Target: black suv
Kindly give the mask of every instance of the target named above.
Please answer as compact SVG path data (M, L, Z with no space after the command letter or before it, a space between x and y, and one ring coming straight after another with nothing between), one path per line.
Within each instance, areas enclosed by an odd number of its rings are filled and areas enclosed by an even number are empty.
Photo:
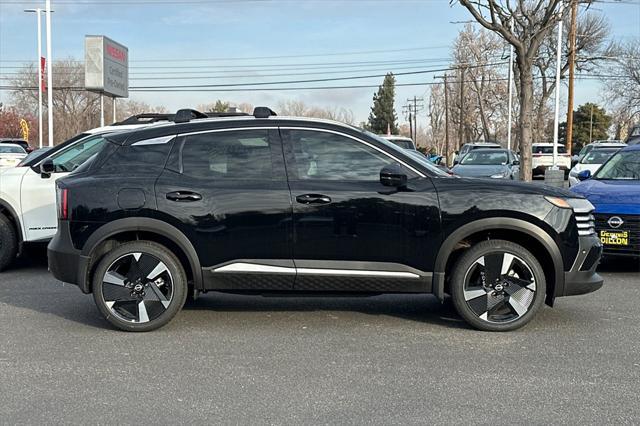
M475 328L496 331L511 330L528 323L545 301L551 306L556 297L588 293L601 287L602 279L595 271L603 248L594 233L592 205L585 199L563 190L529 184L453 177L373 134L344 124L316 119L277 117L269 108L257 108L252 117L207 118L188 109L177 112L173 123L107 136L103 150L73 173L57 182L59 230L49 245L49 268L58 279L78 285L84 293L92 293L100 312L116 327L131 331L148 331L166 324L182 308L188 296L208 291L256 294L275 293L365 295L385 293L431 293L442 300L449 293L459 314Z

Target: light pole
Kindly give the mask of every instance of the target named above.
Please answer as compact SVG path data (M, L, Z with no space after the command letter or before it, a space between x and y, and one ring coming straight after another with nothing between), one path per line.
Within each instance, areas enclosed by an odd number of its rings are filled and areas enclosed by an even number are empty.
M555 103L554 125L553 144L553 163L552 170L558 170L557 160L558 162L558 133L559 119L560 97L561 59L562 61L562 26L563 28L562 14L564 9L564 5L561 1L560 8L560 18L558 22L557 58L556 70Z
M510 44L509 66L508 81L508 118L507 141L507 147L510 151L511 148L512 134L512 106L513 84L513 66L514 48L512 44ZM514 31L514 22L513 17L510 24L512 34Z
M53 102L52 67L51 38L51 0L46 0L45 9L46 17L47 59L49 63L47 67L47 86L48 120L48 146L53 147Z
M24 12L32 13L36 13L37 19L37 58L36 65L38 69L38 126L39 148L43 148L43 128L42 105L42 83L43 79L42 72L42 45L41 14L44 10L40 8L34 9L25 9Z

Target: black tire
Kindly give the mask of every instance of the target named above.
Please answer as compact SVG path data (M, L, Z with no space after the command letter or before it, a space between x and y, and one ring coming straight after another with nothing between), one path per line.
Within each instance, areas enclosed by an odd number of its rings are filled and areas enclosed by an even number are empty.
M16 230L10 220L4 215L0 213L0 271L4 270L15 260L18 249L18 240Z
M133 241L118 246L104 256L99 263L93 276L93 294L96 305L105 318L117 328L127 331L144 332L154 330L168 323L183 308L187 295L187 279L183 268L176 256L164 246L150 241Z
M501 240L487 240L474 245L462 255L453 268L451 282L451 294L456 310L462 318L475 328L485 331L509 331L522 327L532 319L543 304L546 291L546 282L543 270L536 257L523 247L512 242Z

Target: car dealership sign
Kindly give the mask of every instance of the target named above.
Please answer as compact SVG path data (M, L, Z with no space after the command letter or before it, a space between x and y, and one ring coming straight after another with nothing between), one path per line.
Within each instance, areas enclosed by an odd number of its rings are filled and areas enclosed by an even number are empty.
M85 36L85 89L102 93L115 97L128 97L128 48L104 36Z

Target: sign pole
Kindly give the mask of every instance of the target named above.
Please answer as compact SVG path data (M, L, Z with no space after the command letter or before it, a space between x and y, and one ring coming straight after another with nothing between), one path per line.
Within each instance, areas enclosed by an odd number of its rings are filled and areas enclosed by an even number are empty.
M558 170L558 133L559 119L560 97L560 77L562 53L562 32L563 22L561 17L559 18L558 25L557 53L556 70L555 103L554 125L553 142L553 163L552 170ZM561 3L560 10L560 17L562 16L563 10L563 6Z
M100 96L100 127L104 127L105 123L104 124L105 119L104 114L104 95L101 91Z
M47 92L48 114L48 146L53 148L53 98L52 69L51 37L51 0L46 0L46 17L47 55L48 64L47 71Z

